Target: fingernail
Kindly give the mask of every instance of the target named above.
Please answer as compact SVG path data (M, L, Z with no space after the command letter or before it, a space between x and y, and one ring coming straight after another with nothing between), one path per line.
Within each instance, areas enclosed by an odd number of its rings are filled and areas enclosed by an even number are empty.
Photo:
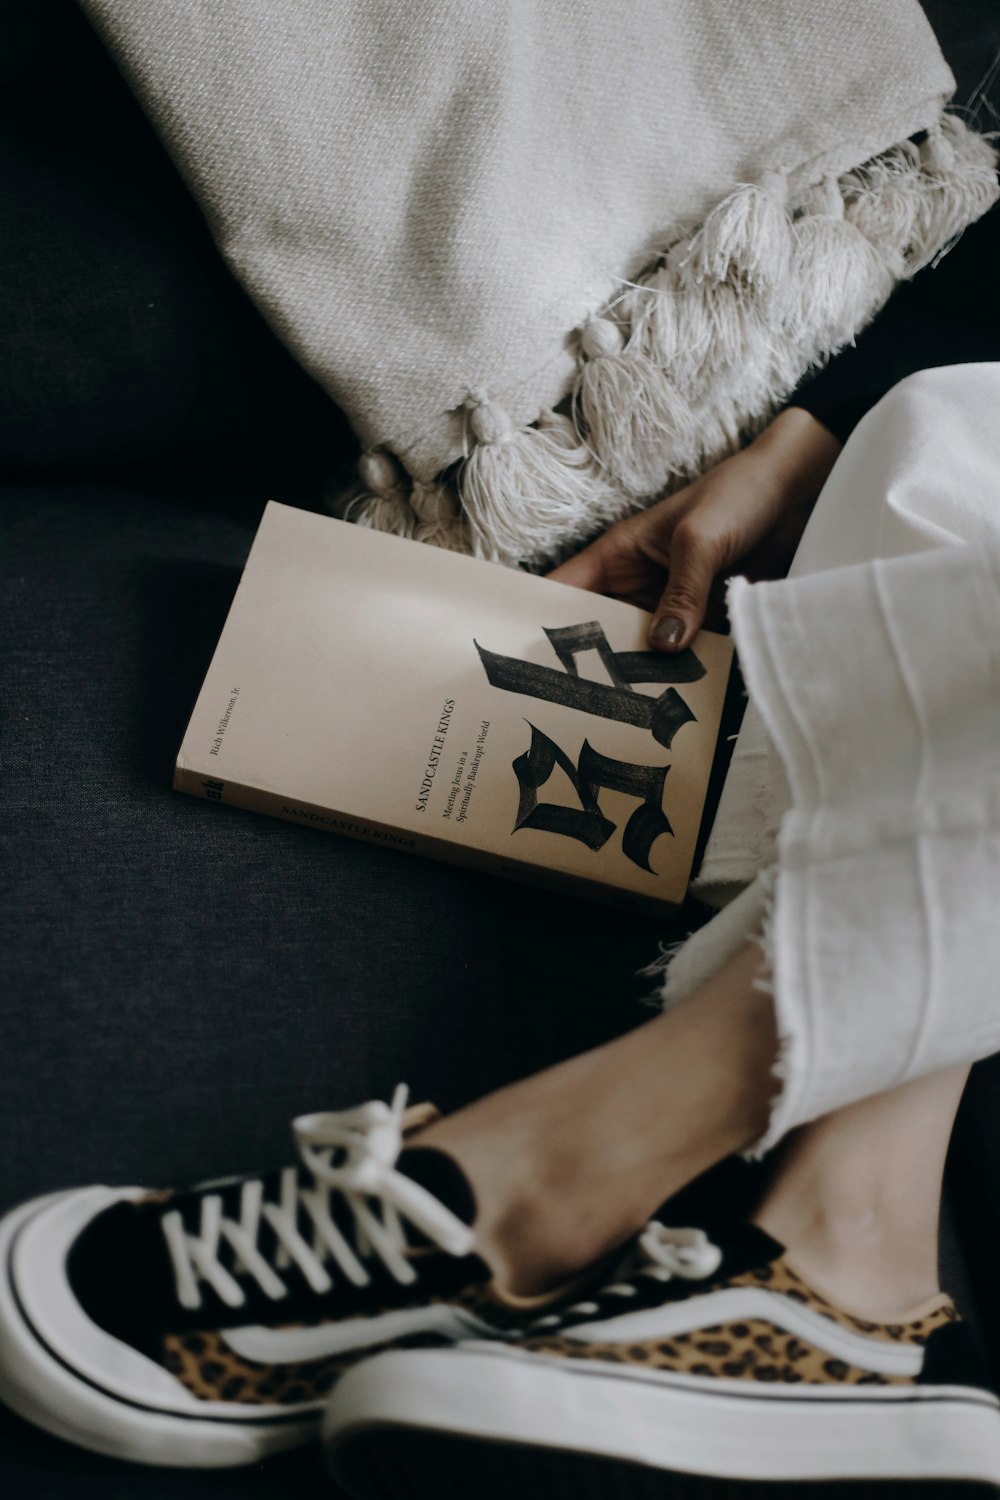
M650 634L651 645L661 649L674 649L679 645L684 633L684 627L683 622L675 618L665 617L657 621L652 628Z

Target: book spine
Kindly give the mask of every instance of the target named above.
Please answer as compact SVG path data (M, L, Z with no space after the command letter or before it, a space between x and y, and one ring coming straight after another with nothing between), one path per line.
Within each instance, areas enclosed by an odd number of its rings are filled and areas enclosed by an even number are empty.
M364 820L309 803L297 801L274 792L219 777L177 762L172 785L176 791L355 839L430 858L609 905L640 914L663 917L677 911L677 904L591 881L560 871L531 865L462 844L400 829L372 820Z

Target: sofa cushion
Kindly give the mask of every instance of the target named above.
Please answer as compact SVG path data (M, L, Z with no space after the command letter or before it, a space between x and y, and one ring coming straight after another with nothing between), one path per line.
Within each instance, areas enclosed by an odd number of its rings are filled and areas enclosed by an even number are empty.
M29 474L122 472L254 475L255 480L310 487L354 444L339 411L293 361L227 272L193 203L117 71L71 0L33 0L30 6L5 6L0 51L0 153L4 162L4 191L0 204L0 466Z

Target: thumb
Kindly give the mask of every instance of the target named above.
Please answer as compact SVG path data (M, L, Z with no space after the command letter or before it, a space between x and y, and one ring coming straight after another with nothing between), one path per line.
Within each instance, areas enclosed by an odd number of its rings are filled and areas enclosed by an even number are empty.
M650 645L655 649L676 652L689 646L702 626L716 569L704 540L698 533L681 525L674 531L670 545L670 559L667 585L656 608L649 634Z

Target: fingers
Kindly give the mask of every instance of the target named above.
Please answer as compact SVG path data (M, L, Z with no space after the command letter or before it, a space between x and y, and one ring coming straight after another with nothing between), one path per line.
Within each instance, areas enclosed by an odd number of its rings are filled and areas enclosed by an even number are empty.
M548 578L579 588L640 599L644 590L639 585L651 582L667 568L667 585L656 606L649 641L654 648L672 653L686 648L701 629L717 567L716 555L703 529L684 518L670 528L668 512L658 515L655 537L644 537L641 547L636 545L634 520L631 531L620 525L548 574ZM648 513L642 518L647 528L654 517ZM655 559L648 554L655 550Z
M689 646L702 626L712 586L717 570L716 560L704 538L697 529L681 522L674 530L670 546L670 559L667 585L655 610L649 636L651 647L668 652L676 652Z

